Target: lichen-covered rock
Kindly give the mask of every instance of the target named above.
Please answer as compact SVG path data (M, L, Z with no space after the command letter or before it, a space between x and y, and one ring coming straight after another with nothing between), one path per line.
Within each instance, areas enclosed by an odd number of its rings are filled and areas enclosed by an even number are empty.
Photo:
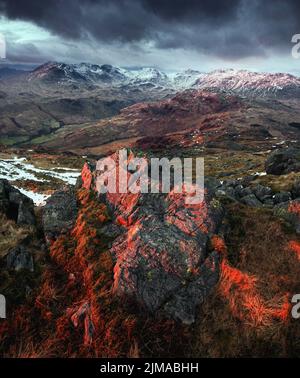
M118 193L101 195L101 199L105 201L110 211L113 223L119 226L121 234L113 242L110 250L115 262L113 292L117 295L124 295L135 299L151 312L162 311L172 317L188 324L194 321L196 307L201 304L219 280L219 254L209 248L210 237L218 232L222 223L224 214L221 204L207 190L203 202L191 205L186 203L187 192L177 193L173 191L167 194ZM93 180L87 172L88 166L85 166L82 184L83 188L94 190L99 187L97 180L97 171L93 172ZM129 182L132 173L128 173Z
M4 213L9 219L12 219L20 225L35 225L36 221L34 211L34 204L32 200L23 194L17 189L10 185L8 181L2 179L0 182L0 212Z
M192 324L195 320L194 314L195 314L197 306L202 303L209 294L213 287L216 285L219 273L219 254L213 251L201 266L199 270L198 278L192 281L187 285L183 285L170 300L167 301L164 307L165 312L171 315L173 318L181 320L186 325Z
M292 148L287 148L285 149L279 149L272 152L267 159L265 165L266 172L269 174L278 175L286 174L292 172L300 172L300 149Z
M45 235L47 239L53 239L58 235L66 232L71 229L75 222L78 210L76 196L74 188L67 186L62 189L57 191L47 200L46 204L43 209L43 226Z

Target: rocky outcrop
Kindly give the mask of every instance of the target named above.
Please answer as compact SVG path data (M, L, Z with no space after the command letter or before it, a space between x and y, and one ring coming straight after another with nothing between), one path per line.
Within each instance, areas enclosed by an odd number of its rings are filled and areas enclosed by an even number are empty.
M258 207L262 206L262 204L257 198L254 194L250 194L241 198L241 202L251 207Z
M266 171L268 174L279 175L286 174L292 172L300 172L300 150L293 148L288 148L286 149L280 149L276 150L270 154L266 161L265 166Z
M286 203L294 199L300 198L299 185L297 181L290 192L286 191L274 192L270 187L254 183L255 176L236 180L230 180L221 182L216 182L214 186L216 195L218 198L225 197L230 198L231 200L240 202L251 207L263 207L272 208L276 205L283 203Z
M74 243L81 247L76 249L77 258L82 262L86 253L85 245L90 254L90 238L99 238L106 242L106 250L112 262L113 279L108 289L112 297L132 299L152 314L161 313L189 325L194 322L197 307L202 304L219 280L220 262L220 254L211 241L212 237L224 234L224 210L221 204L223 196L252 207L285 208L291 217L287 220L298 228L297 201L294 197L294 191L274 193L270 187L255 183L255 177L249 177L239 180L230 180L222 182L212 178L205 181L204 201L190 205L186 200L189 195L185 189L182 193L175 193L174 187L169 193L148 193L132 192L120 193L118 189L120 170L118 155L114 154L112 158L116 167L116 193L107 193L102 190L104 185L100 178L100 167L85 164L75 189L67 188L56 193L48 200L44 209L43 220L45 233L49 242L65 232L67 240L71 234L75 238ZM79 309L78 318L90 319L90 299L86 298L86 305ZM128 184L132 185L134 170L122 171L127 177ZM56 247L54 255L60 260L63 249ZM86 226L91 232L80 239L80 235ZM93 279L97 280L98 266L94 273ZM77 209L76 193L79 201L79 213ZM92 218L100 219L96 226ZM130 153L127 163L135 156ZM93 332L87 332L89 341ZM86 269L86 263L81 262L82 266ZM81 210L83 201L85 210ZM87 325L88 331L93 328Z
M117 261L114 270L114 291L120 294L126 294L135 297L152 312L163 308L173 316L187 323L193 322L196 305L200 304L218 281L218 253L208 253L208 246L209 236L217 232L222 220L223 213L220 205L207 198L204 204L190 207L185 205L183 196L171 194L167 196L161 195L144 194L135 199L136 203L128 203L129 207L124 210L124 201L113 203L116 221L125 226L122 234L113 244L111 251Z
M32 200L26 196L22 194L19 190L10 185L7 180L0 180L0 211L6 215L9 219L13 219L15 221L20 225L35 225L36 221L34 211L34 205Z
M222 183L215 183L215 193L218 198L227 198L233 201L236 201L248 206L258 208L265 207L273 210L274 215L283 219L292 226L296 233L300 233L300 199L299 182L297 181L290 192L285 191L274 193L271 188L260 184L255 184L250 180L240 179L242 180L229 180Z
M46 239L50 240L63 233L71 229L76 219L78 209L77 204L75 192L74 188L67 186L62 189L56 192L47 200L46 204L43 209L43 227Z
M222 206L212 195L211 191L206 191L204 201L198 204L187 205L185 200L188 193L176 193L172 191L168 194L159 193L155 194L109 193L101 195L101 200L107 204L113 225L119 227L119 236L112 241L110 252L115 262L114 267L114 282L112 290L115 295L132 298L142 305L153 314L159 311L186 324L194 323L196 309L205 299L219 280L219 254L215 251L210 249L210 237L219 232L224 215ZM90 168L86 165L83 170L82 181L82 187L93 191L100 190L97 180L97 171L88 173ZM132 174L128 172L129 183Z
M295 200L279 204L274 208L274 213L275 215L280 217L290 224L296 232L296 233L300 235L300 199Z

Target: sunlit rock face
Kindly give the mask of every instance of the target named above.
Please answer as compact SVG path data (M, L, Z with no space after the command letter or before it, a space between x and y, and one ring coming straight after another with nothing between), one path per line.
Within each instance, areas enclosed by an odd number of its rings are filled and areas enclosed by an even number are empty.
M205 191L204 201L194 204L186 204L187 192L176 193L172 189L170 193L113 193L99 194L100 200L106 202L113 223L107 227L107 232L111 237L111 230L118 227L118 235L112 242L110 250L115 262L114 269L114 282L112 290L115 295L124 295L136 300L152 313L162 311L170 316L187 324L194 323L197 306L202 303L217 283L219 278L219 256L217 252L210 248L210 237L219 231L224 215L220 204L211 194ZM98 171L86 165L82 171L81 186L96 192L101 190ZM118 157L116 153L112 156L118 168ZM128 183L133 173L127 172ZM128 160L134 157L130 154Z

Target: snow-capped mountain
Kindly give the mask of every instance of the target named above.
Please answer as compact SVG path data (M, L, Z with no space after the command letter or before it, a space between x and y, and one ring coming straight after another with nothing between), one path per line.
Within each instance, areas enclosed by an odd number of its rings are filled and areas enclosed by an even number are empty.
M201 72L193 70L187 70L180 73L168 74L156 68L146 67L131 69L127 69L116 67L109 65L98 65L86 63L74 64L69 64L53 62L49 62L36 68L29 76L29 81L41 80L46 82L63 83L90 83L95 85L130 86L144 87L171 88L179 90L189 88L201 77Z
M50 62L36 68L29 76L29 81L38 80L72 83L73 82L86 82L101 85L112 85L116 86L127 85L142 85L149 84L161 86L170 86L170 81L168 77L165 73L154 68L142 68L130 70L109 65L98 65L86 63L74 64L68 64L62 63Z
M76 82L86 82L108 84L118 84L126 80L126 77L121 69L108 65L103 65L101 66L87 63L73 64L69 64L53 62L49 62L36 68L29 76L29 81L38 80L43 80L49 82L65 82L69 83Z
M182 88L187 89L193 87L196 83L204 74L199 71L198 71L190 69L171 75L170 75L173 85L177 88Z
M236 70L231 69L227 70L217 70L210 73L204 74L197 80L194 86L199 89L206 90L211 90L231 92L241 95L248 96L271 96L300 95L300 78L294 76L289 74L279 73L273 74L252 72L245 70Z
M86 80L89 80L95 82L101 82L111 84L118 84L126 80L127 78L125 74L122 69L109 65L100 65L102 66L91 64L85 63L81 63L77 65L73 65L73 69L77 72L84 76Z
M126 75L129 80L129 84L138 85L149 83L149 84L163 86L170 86L171 82L167 74L155 68L139 68L141 69L128 70L124 70L124 74Z
M117 67L110 65L98 65L86 63L72 64L49 62L35 69L29 76L29 81L41 80L47 82L62 84L80 84L84 83L102 87L119 87L124 89L137 88L143 90L151 89L160 90L165 89L174 92L192 88L197 89L213 91L223 91L244 96L276 97L277 96L283 97L300 96L300 78L287 74L279 73L275 74L251 72L246 70L218 70L208 73L204 73L194 70L188 70L177 73L166 73L156 68L142 68L128 69Z

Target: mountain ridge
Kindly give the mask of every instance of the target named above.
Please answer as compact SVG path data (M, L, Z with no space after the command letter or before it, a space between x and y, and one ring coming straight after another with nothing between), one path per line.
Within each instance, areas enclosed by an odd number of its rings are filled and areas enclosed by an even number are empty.
M48 82L69 83L89 83L98 86L108 86L124 88L138 87L146 89L156 87L157 89L166 88L174 90L183 90L191 88L204 90L225 91L245 96L258 96L262 97L273 96L281 96L288 97L300 95L300 78L288 73L276 73L258 72L241 69L220 69L205 73L198 70L189 69L175 73L169 73L154 67L143 67L131 69L123 68L106 64L101 65L86 63L70 64L55 62L47 62L31 72L28 77L28 81L35 81L40 80Z

